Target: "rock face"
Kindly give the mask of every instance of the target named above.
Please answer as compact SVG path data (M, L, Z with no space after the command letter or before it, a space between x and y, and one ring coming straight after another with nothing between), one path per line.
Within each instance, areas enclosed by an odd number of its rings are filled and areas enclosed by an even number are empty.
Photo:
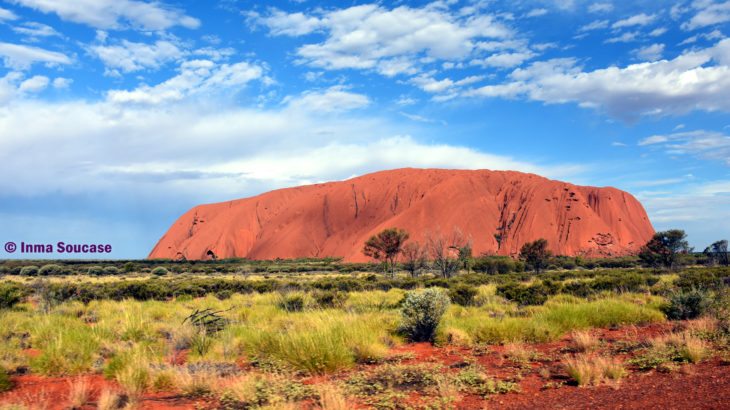
M536 175L510 171L419 169L398 169L370 174L344 181L276 190L253 197L194 207L178 219L150 253L149 258L198 259L241 257L260 259L339 256L348 261L368 261L361 251L364 242L372 235L388 227L397 227L409 231L412 240L424 244L428 235L449 234L456 228L472 240L474 256L484 253L516 256L523 243L541 238L546 238L553 253L561 255L596 257L633 254L650 239L654 230L641 204L631 195L618 189L581 186L547 179Z

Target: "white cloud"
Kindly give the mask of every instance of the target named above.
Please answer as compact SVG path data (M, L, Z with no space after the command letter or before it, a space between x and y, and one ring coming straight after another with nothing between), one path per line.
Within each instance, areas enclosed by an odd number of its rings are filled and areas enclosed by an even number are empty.
M607 20L596 20L592 22L579 28L579 32L584 32L602 29L608 28L609 26L609 21Z
M356 6L327 12L319 11L317 15L289 14L276 10L271 10L267 16L256 15L256 21L267 26L272 35L302 35L319 29L327 36L323 42L306 44L298 48L296 52L300 63L327 69L342 69L349 68L376 71L384 75L415 74L422 62L462 61L479 51L476 44L485 39L507 39L513 35L513 31L490 15L453 13L438 2L419 8L403 6L392 9L373 4Z
M668 138L664 136L659 135L655 135L653 136L647 137L641 140L638 144L639 146L643 146L657 144L662 143L668 141Z
M548 10L544 8L537 8L529 11L526 15L526 17L530 18L543 16L547 14L548 14Z
M494 54L484 59L477 60L473 60L472 63L478 65L486 67L511 68L522 65L524 62L536 57L536 54L530 51L526 51L524 52L502 53Z
M381 118L360 116L353 112L328 116L307 105L296 107L281 105L273 109L226 108L217 104L186 103L157 106L115 105L105 102L93 103L78 101L51 103L29 100L14 102L0 112L0 163L3 170L24 170L13 177L0 180L0 190L8 195L85 194L105 193L128 199L130 194L143 204L145 198L195 197L195 201L227 200L278 187L343 178L372 171L407 166L426 167L512 169L560 178L577 175L586 168L571 164L542 165L455 145L422 142L408 135L406 124L395 125ZM34 156L22 155L32 150Z
M96 45L89 47L89 50L103 62L108 70L120 70L126 73L147 69L156 69L166 62L174 61L183 57L184 52L171 42L163 40L159 40L152 44L132 42L127 40L123 40L117 45Z
M682 25L682 28L686 30L693 30L704 27L724 23L730 21L730 1L699 0L692 3L692 6L697 12L690 20Z
M650 24L656 20L656 15L650 15L642 13L635 15L615 22L611 27L615 29L621 28L639 26L644 26Z
M176 26L180 26L188 28L197 28L200 24L200 20L188 16L179 10L168 7L158 2L146 2L134 0L85 0L63 1L35 0L9 0L15 3L46 13L54 13L64 20L73 22L86 24L92 27L102 29L122 29L130 26L144 30L163 30Z
M224 93L235 93L251 81L259 80L265 83L271 80L264 75L265 69L258 65L246 62L241 62L233 64L218 64L209 60L191 60L181 64L178 75L154 86L142 85L132 90L110 90L107 94L107 100L114 103L160 104L178 101L194 95L200 95Z
M41 75L36 75L20 83L18 90L21 92L27 92L34 93L39 92L43 90L48 86L49 82L49 78Z
M557 59L534 63L523 69L517 69L510 75L511 81L464 91L463 95L512 98L523 96L529 99L549 103L577 102L581 107L605 110L611 115L630 121L644 115L677 115L696 110L730 112L730 101L727 97L727 92L730 88L730 40L722 40L713 47L680 55L674 59L628 65L622 68L614 66L587 72L578 67L574 59Z
M39 93L47 88L50 82L49 78L45 76L39 75L27 78L20 72L9 72L4 77L0 77L0 107L6 108L10 103L20 101L33 94ZM2 134L6 136L11 134Z
M11 29L16 32L23 35L30 37L46 37L61 36L61 34L52 27L45 24L40 23L36 22L27 22L19 26L15 26Z
M483 80L484 76L469 76L455 81L449 78L438 80L428 75L420 75L411 79L410 82L416 85L423 90L430 93L441 93L452 90L455 88L463 87Z
M645 207L655 228L659 230L678 228L686 230L691 241L696 244L697 238L705 238L708 242L704 244L698 244L700 250L711 241L721 239L716 236L719 232L730 232L730 209L727 205L730 198L730 180L717 180L704 182L689 182L682 184L680 189L676 190L646 191L637 193L637 197Z
M16 44L0 42L0 55L3 59L5 66L13 69L17 69L21 70L30 68L34 63L44 63L47 65L65 65L71 63L71 59L64 54L58 52L46 50L41 48Z
M614 7L612 3L592 3L588 8L588 12L591 13L607 13L613 11Z
M73 80L68 78L58 77L59 78L55 78L52 84L53 88L58 89L66 89L70 87L70 86L73 82Z
M639 146L660 145L668 154L675 155L690 155L706 159L721 161L730 167L730 136L724 134L720 132L697 130L698 131L679 132L666 135L656 135L645 138L639 142Z
M343 86L334 86L322 91L309 91L296 98L290 97L284 101L290 108L307 110L313 113L326 113L347 111L365 107L370 105L371 101L366 95L349 92Z
M247 15L253 23L263 25L267 27L273 35L299 36L308 34L323 27L324 23L322 19L312 16L307 16L300 12L294 13L288 13L275 9L271 9L270 14L265 16L255 12L251 12Z
M608 43L625 43L632 42L636 40L639 33L637 32L626 32L618 36L612 37L606 40L605 42Z
M668 29L663 27L659 27L651 31L649 34L652 37L658 37L664 34L668 31Z
M5 20L15 20L18 18L17 15L10 10L5 9L0 7L0 21Z
M655 43L651 45L634 50L634 54L641 60L646 61L655 61L661 59L665 46L664 44Z

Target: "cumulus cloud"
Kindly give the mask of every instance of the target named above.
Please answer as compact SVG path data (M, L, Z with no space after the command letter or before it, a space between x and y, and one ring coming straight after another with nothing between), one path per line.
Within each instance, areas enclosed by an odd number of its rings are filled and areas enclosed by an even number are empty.
M286 98L284 102L291 108L307 110L316 113L326 113L347 111L365 107L371 103L370 99L365 95L347 91L343 86L334 86L322 91L309 91L304 93L298 97L292 97Z
M218 64L209 60L192 60L181 63L179 70L179 74L165 81L153 86L144 84L132 90L110 90L107 94L107 101L115 103L158 104L174 102L182 100L190 96L231 92L238 91L248 83L255 80L259 80L265 83L271 81L265 74L265 70L262 66L247 62L241 62L233 64Z
M688 30L693 30L704 27L724 23L730 21L730 1L697 0L692 3L692 7L696 13L690 20L682 25L682 28Z
M529 11L525 16L529 18L536 17L544 16L544 15L548 14L548 10L544 8L537 8Z
M49 78L41 75L36 75L20 83L18 90L21 92L29 92L33 93L38 92L44 90L48 86L49 82Z
M48 77L40 75L36 75L27 79L22 72L10 72L0 78L0 107L7 107L11 102L23 100L27 96L41 92L47 88L52 82ZM11 130L6 130L8 134L3 135L10 135ZM53 81L60 80L58 78Z
M122 40L118 45L95 45L90 47L89 50L104 63L108 70L120 70L125 73L137 71L145 69L157 69L163 64L180 58L185 54L176 45L169 41L159 40L152 44L133 42L126 40Z
M639 143L640 146L659 146L671 155L690 155L706 159L721 161L726 165L730 166L730 136L720 132L701 130L695 131L681 132L664 135L655 135L642 139Z
M168 7L158 2L146 2L134 0L87 0L65 1L31 0L11 0L13 3L34 9L44 13L54 13L64 20L88 25L95 28L104 29L121 29L129 27L152 31L163 30L176 26L180 26L188 28L196 28L201 24L198 19L188 16L182 11Z
M462 95L473 96L513 98L522 97L547 103L559 103L576 102L582 107L604 110L614 116L630 121L642 115L677 115L696 110L711 111L730 111L730 101L727 97L727 91L730 87L730 40L722 40L711 48L685 53L672 60L665 60L628 65L622 68L616 66L584 72L575 59L556 59L532 63L528 68L515 70L510 76L511 81L501 84L490 85L465 91Z
M607 13L613 11L614 7L612 3L609 3L605 2L603 3L595 3L591 4L588 8L588 12L591 13Z
M3 60L5 66L14 69L22 70L30 68L34 63L43 63L47 65L66 65L71 63L71 59L62 53L25 45L0 42L0 56Z
M271 9L270 14L265 16L255 12L248 13L249 20L255 24L260 24L266 26L270 30L271 34L276 35L299 36L307 34L324 27L324 21L318 17L312 16L308 16L300 12L292 13L287 13L277 9Z
M17 102L0 111L0 142L0 161L5 169L25 170L14 177L0 181L0 190L10 195L116 193L133 194L136 198L193 196L196 201L224 200L276 187L343 178L372 171L403 166L426 167L510 169L533 172L557 178L577 174L586 169L569 163L547 166L450 144L422 142L408 134L406 126L393 124L382 118L357 115L353 112L328 116L319 111L319 107L282 105L272 109L224 108L220 106L182 103L162 107L112 104L107 102L92 103L80 101L49 103L30 100ZM33 156L21 154L33 150Z
M595 20L590 23L585 25L580 28L579 27L579 32L584 32L602 29L608 28L610 24L608 20Z
M325 12L319 11L317 15L292 14L272 9L266 16L255 14L255 21L267 27L272 35L286 35L293 36L311 33L316 30L322 31L326 38L323 42L306 44L298 48L296 52L300 63L327 69L343 69L347 68L373 70L389 76L405 73L412 74L416 72L416 67L424 59L431 61L462 61L478 50L477 43L485 39L507 39L514 33L494 16L476 13L476 9L463 13L457 13L434 3L420 8L402 6L390 9L374 4L357 6Z
M655 43L651 45L647 46L634 50L634 54L641 60L646 61L655 61L661 59L665 46L664 44Z
M0 21L7 20L7 21L11 20L15 20L18 18L16 14L11 11L0 7Z
M45 24L40 23L36 22L26 22L19 26L12 27L13 31L25 36L32 38L43 37L52 37L56 36L59 37L62 35L52 27Z
M612 28L616 29L637 26L642 26L650 24L656 20L656 15L650 15L645 13L642 13L617 21L612 25Z

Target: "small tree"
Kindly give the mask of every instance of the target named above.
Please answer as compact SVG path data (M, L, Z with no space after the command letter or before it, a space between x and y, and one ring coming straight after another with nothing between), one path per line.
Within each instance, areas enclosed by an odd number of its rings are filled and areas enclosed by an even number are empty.
M689 253L691 249L686 239L686 233L682 230L674 230L657 232L654 235L641 250L639 254L640 259L644 265L655 267L662 266L669 269L673 269L677 261L677 255L680 253Z
M721 240L713 243L713 244L706 248L704 252L708 257L712 264L718 264L728 266L729 262L728 247L728 240Z
M398 255L401 253L404 242L409 238L408 233L404 230L397 228L388 228L373 236L365 242L363 253L368 256L385 263L387 269L389 266L391 275L394 276L395 272L395 267Z
M441 233L429 235L427 242L428 249L434 268L438 270L443 278L450 278L453 274L457 272L463 261L460 257L462 253L460 249L467 247L472 248L459 229L456 227L448 238Z
M523 260L533 268L536 274L539 274L541 270L545 268L549 259L552 255L548 248L547 249L548 243L546 239L541 238L535 241L525 243L521 248L519 256Z
M472 246L471 242L469 242L463 246L458 248L458 258L461 264L463 269L467 271L467 273L471 273L471 267L473 262L472 253Z
M404 269L410 273L413 278L417 277L420 273L421 270L427 267L427 250L417 242L409 242L403 246L402 252Z

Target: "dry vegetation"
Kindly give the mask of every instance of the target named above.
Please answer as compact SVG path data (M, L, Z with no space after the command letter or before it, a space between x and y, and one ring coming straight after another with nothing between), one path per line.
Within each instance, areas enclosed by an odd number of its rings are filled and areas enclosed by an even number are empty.
M0 310L0 390L11 390L0 397L3 406L27 406L29 401L13 396L13 380L23 375L69 378L61 399L68 408L97 408L146 407L153 395L180 396L203 407L244 408L300 408L345 409L354 400L365 406L385 408L388 403L398 406L449 408L474 397L480 400L499 394L519 394L522 379L534 377L548 390L571 384L584 387L618 383L639 371L671 371L728 354L727 301L723 287L710 291L699 318L673 323L667 322L672 292L679 292L686 273L659 276L646 270L633 291L609 288L577 295L600 279L577 272L551 284L542 277L526 276L518 283L514 278L469 282L475 275L459 275L454 282L441 282L452 290L369 289L364 291L302 288L242 293L216 291L195 298L185 294L160 301L135 297L81 301L72 297L56 297L37 291L26 293L20 302ZM544 303L522 303L533 298L538 286L560 290L546 293ZM151 279L117 277L97 280L104 282L145 282ZM300 277L303 282L332 279L324 273ZM366 274L340 276L367 285ZM103 377L102 383L91 384L79 375ZM605 338L606 329L622 329L619 337ZM74 276L54 278L61 285L78 280ZM426 276L412 286L418 288L436 279ZM198 322L195 312L211 312ZM291 275L281 279L296 282L299 276ZM26 283L25 279L12 278L13 283ZM508 282L509 291L499 291Z

